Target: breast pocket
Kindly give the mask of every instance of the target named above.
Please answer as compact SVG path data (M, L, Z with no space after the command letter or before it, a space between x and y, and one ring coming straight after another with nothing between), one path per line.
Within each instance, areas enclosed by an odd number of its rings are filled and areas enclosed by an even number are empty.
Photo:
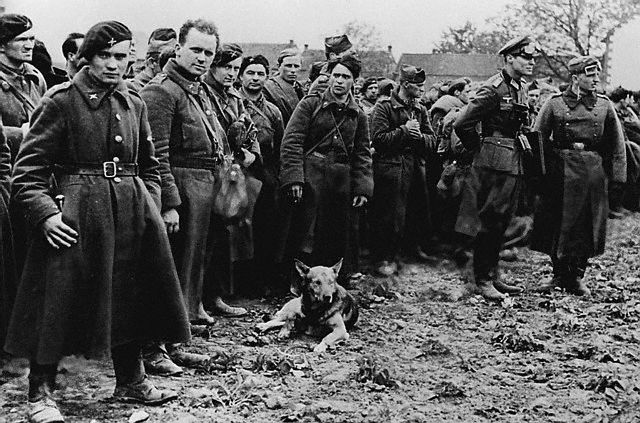
M518 172L519 153L515 148L512 140L506 140L486 138L483 143L479 152L474 161L474 166L488 168L502 172Z

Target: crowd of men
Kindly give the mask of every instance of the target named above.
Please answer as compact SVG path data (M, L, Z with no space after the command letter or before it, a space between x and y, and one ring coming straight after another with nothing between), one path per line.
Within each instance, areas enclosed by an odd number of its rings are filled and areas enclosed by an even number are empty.
M594 57L576 57L568 63L572 81L562 87L525 79L532 75L538 47L528 35L513 39L500 50L505 67L484 83L463 78L425 87L425 71L405 64L395 81L385 78L359 78L363 66L346 34L325 38L326 62L313 63L308 81L298 81L303 60L296 49L283 49L274 65L261 55L246 56L237 44L222 43L215 23L202 19L186 21L178 31L162 27L151 34L143 67L135 70L131 30L115 20L97 23L85 33L71 33L62 45L66 69L55 69L44 45L36 40L28 16L7 14L0 16L1 216L0 340L9 355L29 358L29 421L37 422L64 421L52 395L58 363L63 356L112 357L116 376L116 399L158 405L176 397L176 393L156 388L145 374L176 375L185 367L205 366L211 357L187 351L191 325L213 325L216 316L243 316L248 310L226 304L229 296L283 295L296 280L290 275L294 257L310 265L327 265L344 258L339 282L348 286L360 277L366 251L373 271L384 277L397 273L403 260L432 261L435 254L450 253L462 266L471 258L476 292L495 302L524 290L508 283L500 276L499 259L516 217L533 217L533 231L520 238L531 240L531 248L550 255L554 276L540 285L540 292L559 288L580 296L591 293L583 280L589 258L604 252L607 219L640 208L640 124L635 93L619 88L606 97L598 92L600 64ZM242 203L241 212L228 214L234 200Z

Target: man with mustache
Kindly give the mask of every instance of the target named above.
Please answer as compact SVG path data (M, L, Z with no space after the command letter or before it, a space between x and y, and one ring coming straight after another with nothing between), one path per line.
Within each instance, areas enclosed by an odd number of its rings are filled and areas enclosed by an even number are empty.
M527 35L510 40L498 53L504 57L505 66L499 73L489 79L477 92L476 96L461 113L454 124L454 129L465 149L466 161L474 160L462 186L462 198L455 230L470 237L473 250L473 274L478 292L489 301L502 301L505 293L519 293L523 289L505 283L500 277L498 265L504 232L512 217L523 182L523 171L521 151L516 138L521 134L529 120L527 103L526 84L522 77L532 75L536 48L533 40ZM481 133L476 129L481 122Z
M567 65L571 74L571 84L565 92L557 94L547 101L539 113L534 129L539 130L547 155L547 179L543 185L542 206L536 212L531 248L550 255L553 266L553 276L539 287L540 291L547 292L557 287L576 295L589 295L590 291L583 279L589 258L603 253L605 248L608 202L619 201L627 175L624 132L613 105L607 97L596 93L600 77L601 67L599 61L590 55L572 59Z

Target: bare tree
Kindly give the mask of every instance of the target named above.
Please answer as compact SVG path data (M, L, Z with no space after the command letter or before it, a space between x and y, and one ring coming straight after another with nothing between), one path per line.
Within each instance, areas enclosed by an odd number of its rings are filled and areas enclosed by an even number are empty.
M473 23L468 21L460 27L450 27L442 33L441 39L433 49L433 53L496 53L500 48L509 38L509 34L502 29L479 30Z
M395 62L390 53L382 48L381 33L375 26L365 22L355 21L350 21L343 27L343 33L347 35L354 46L363 64L362 75L364 77L372 76L383 77L390 77L395 67Z

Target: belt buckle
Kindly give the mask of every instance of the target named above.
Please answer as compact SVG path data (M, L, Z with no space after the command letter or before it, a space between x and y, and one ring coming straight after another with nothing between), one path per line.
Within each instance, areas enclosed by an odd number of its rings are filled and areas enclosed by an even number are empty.
M108 179L115 178L117 175L117 164L113 161L106 161L108 162L103 162L103 174L105 178L110 178Z

